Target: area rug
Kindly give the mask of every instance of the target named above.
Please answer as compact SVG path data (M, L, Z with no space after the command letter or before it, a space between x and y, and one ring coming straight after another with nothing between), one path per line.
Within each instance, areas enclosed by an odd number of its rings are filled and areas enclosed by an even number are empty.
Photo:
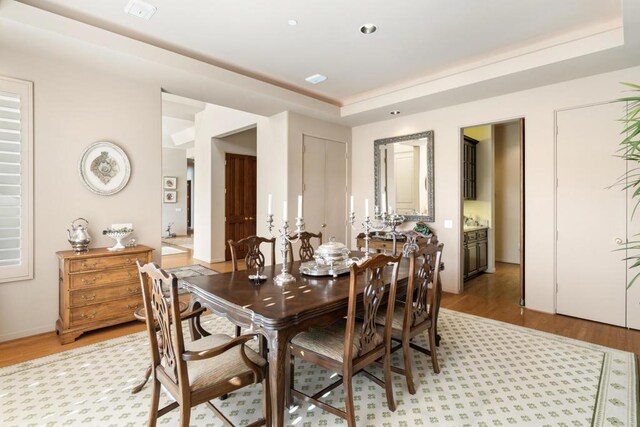
M165 269L165 271L175 275L178 279L178 286L182 286L185 278L200 276L205 275L214 275L219 273L215 271L200 265L195 264L193 265L173 268Z
M442 372L434 375L429 359L417 352L412 353L418 393L409 395L403 376L393 375L393 385L397 408L394 413L388 410L383 389L362 375L356 375L354 382L357 426L411 426L418 425L449 426L637 426L637 368L634 354L443 309L439 326L442 337L438 355ZM140 379L149 361L146 333L138 333L0 369L0 426L56 425L119 426L145 425L150 401L150 387L146 386L138 395L131 395L130 390ZM253 386L236 393L218 404L235 425L245 425L260 416L262 399L260 386ZM286 413L286 424L305 427L347 425L343 420L305 403L298 403ZM296 387L310 393L327 385L336 374L303 362L296 365ZM202 404L193 410L192 426L217 426L223 424ZM211 332L233 334L233 325L226 320L210 316L202 323ZM326 395L327 403L343 406L343 393L340 387ZM158 420L161 425L178 425L179 413L176 409ZM427 347L427 337L419 336L416 341ZM395 355L394 364L401 365L401 357ZM169 401L163 391L161 405Z
M161 255L164 256L177 254L186 253L186 250L184 250L176 248L169 246L162 246L161 249Z
M160 240L164 243L171 244L171 245L180 246L189 249L193 249L193 238L194 237L191 236L187 237L163 238Z

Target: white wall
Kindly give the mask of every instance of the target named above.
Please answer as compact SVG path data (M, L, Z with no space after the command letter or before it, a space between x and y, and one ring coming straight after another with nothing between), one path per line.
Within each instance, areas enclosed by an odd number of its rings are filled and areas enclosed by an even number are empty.
M520 264L520 144L520 126L518 121L494 126L495 152L495 215L494 233L495 239L495 261Z
M172 228L172 232L178 235L187 235L187 166L186 151L182 149L162 148L162 176L173 176L177 178L177 196L176 203L162 203L162 225L161 236L165 236L167 227L169 223L173 223Z
M74 218L83 217L89 221L89 229L93 239L90 247L104 247L114 242L101 234L101 230L113 223L133 222L138 243L160 248L161 174L161 95L159 86L112 76L79 66L20 54L3 48L0 53L0 74L34 82L34 152L35 274L33 280L0 284L0 341L53 330L58 314L58 271L56 251L71 249L67 239L66 230ZM105 140L118 144L127 154L131 163L132 171L129 183L120 193L110 196L100 196L92 193L83 186L77 172L77 165L83 151L90 143ZM154 255L158 261L159 250Z
M225 107L208 104L206 108L195 115L195 154L194 158L197 165L195 169L195 179L198 184L195 188L194 207L194 242L193 257L199 260L210 262L224 261L224 242L224 233L221 241L219 227L214 224L214 214L222 196L222 209L224 210L224 195L219 194L220 175L224 184L224 171L215 170L213 165L219 165L220 151L213 143L213 138L222 136L254 126L263 118L260 116ZM263 126L269 123L262 120Z
M461 290L461 232L460 221L462 210L460 201L461 187L461 170L460 129L482 123L489 123L525 117L526 141L525 153L526 217L526 241L525 245L526 267L526 307L542 311L554 312L554 242L555 236L554 213L554 110L610 100L622 96L621 81L637 81L640 74L640 66L628 69L607 73L524 91L360 126L353 128L352 186L356 197L373 199L373 143L375 139L402 135L431 129L435 131L435 188L436 228L440 238L445 244L444 254L446 269L443 273L443 284L446 291L455 292ZM446 220L453 220L455 226L450 230L440 226ZM356 203L357 214L362 215L362 207Z

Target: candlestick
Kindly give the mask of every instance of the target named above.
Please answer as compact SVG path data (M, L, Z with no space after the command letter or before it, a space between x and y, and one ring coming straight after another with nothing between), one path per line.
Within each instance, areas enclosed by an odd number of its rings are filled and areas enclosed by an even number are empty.
M272 194L268 194L268 201L267 214L270 215L272 214Z
M369 217L370 216L369 213L369 200L367 199L365 199L365 217Z
M301 218L302 216L302 195L298 195L298 203L297 218Z
M386 193L383 192L382 195L382 203L381 201L382 208L382 212L383 214L387 212L387 208Z
M289 244L299 242L301 234L304 230L304 222L302 216L301 207L302 199L300 195L298 198L298 217L296 218L295 227L297 237L292 237L289 235L288 208L287 201L283 201L283 218L281 228L277 228L277 233L273 231L274 225L273 214L269 213L267 216L267 228L272 237L276 238L280 238L280 243L282 258L282 269L280 274L274 277L275 284L282 286L288 283L295 282L296 278L288 272L288 258ZM269 206L271 201L269 200Z
M354 211L354 197L352 194L350 197L350 213L353 213Z
M288 210L287 201L283 201L283 221L288 221Z

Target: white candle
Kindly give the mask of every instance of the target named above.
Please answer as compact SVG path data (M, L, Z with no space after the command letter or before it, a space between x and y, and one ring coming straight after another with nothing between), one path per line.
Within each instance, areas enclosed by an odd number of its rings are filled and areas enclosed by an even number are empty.
M367 199L365 199L365 217L369 217L369 200Z
M387 206L386 195L383 191L382 196L382 212L383 214L386 213L387 210Z
M272 213L272 194L268 194L268 215L271 215Z
M297 216L298 218L302 218L302 195L298 195L298 207Z
M288 216L287 201L284 201L283 204L283 221L287 221L288 220Z
M350 197L350 213L354 213L354 197L352 194Z

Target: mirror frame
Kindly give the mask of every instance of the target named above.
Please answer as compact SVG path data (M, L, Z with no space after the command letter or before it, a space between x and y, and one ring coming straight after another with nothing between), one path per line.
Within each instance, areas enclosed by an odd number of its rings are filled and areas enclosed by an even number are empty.
M433 130L395 137L374 140L374 177L375 205L379 207L381 200L381 189L379 176L381 164L380 147L385 145L424 138L427 138L427 173L425 186L427 186L428 198L427 202L429 215L403 215L407 221L414 221L435 222L434 187L434 131Z

